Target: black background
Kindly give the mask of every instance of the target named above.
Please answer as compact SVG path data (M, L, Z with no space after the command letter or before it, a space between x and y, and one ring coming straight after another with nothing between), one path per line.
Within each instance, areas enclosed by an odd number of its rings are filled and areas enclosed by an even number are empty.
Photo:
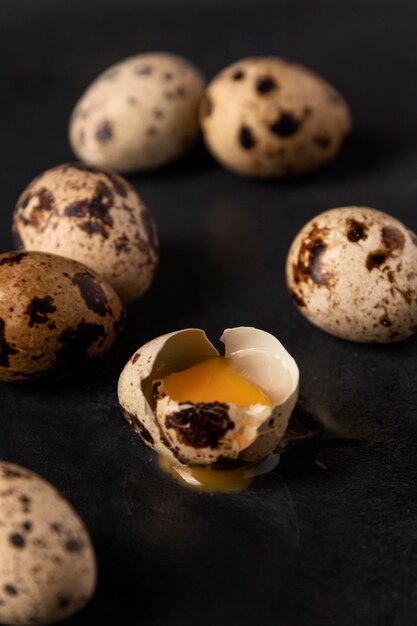
M155 283L147 295L129 308L129 326L112 352L95 367L89 367L70 380L43 386L0 386L0 457L33 468L62 490L81 514L93 537L100 565L97 595L87 609L68 622L73 625L108 624L155 626L226 625L408 626L416 624L417 600L417 337L393 346L367 346L340 341L311 326L294 310L284 284L284 259L293 236L308 219L328 208L355 203L386 210L417 231L417 45L417 6L414 0L378 1L296 0L242 0L217 2L208 0L1 0L0 7L0 250L12 248L9 222L18 196L33 177L45 169L73 159L67 140L67 124L73 105L92 79L110 64L135 52L158 50L174 51L192 59L210 78L222 67L246 55L275 54L291 58L320 72L342 92L352 107L355 130L336 162L300 181L265 183L241 179L221 169L201 148L170 168L130 178L157 220L161 243L161 263ZM120 415L116 393L117 378L126 360L139 345L165 332L190 326L203 327L215 342L226 326L253 325L275 333L297 360L301 373L301 407L325 426L329 435L291 444L278 467L239 496L191 493L158 472L152 452L143 446Z

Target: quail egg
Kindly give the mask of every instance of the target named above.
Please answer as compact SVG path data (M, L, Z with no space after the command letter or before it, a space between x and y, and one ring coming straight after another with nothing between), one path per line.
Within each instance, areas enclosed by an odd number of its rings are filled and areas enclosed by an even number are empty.
M274 450L283 436L297 399L299 374L295 361L276 338L264 331L248 327L240 327L225 330L221 339L225 345L225 356L222 358L201 329L185 329L156 338L137 350L126 365L119 379L118 394L123 413L131 426L139 433L146 444L174 463L186 465L209 466L216 469L228 468L261 462Z
M110 168L120 172L132 172L158 167L178 158L195 144L199 136L198 107L205 85L204 78L198 69L184 58L168 53L158 52L137 55L126 59L110 67L96 79L81 97L72 114L69 132L71 145L77 157L89 164Z
M371 208L356 206L348 206L329 210L315 217L304 226L293 241L287 258L286 273L288 287L300 312L321 329L344 339L361 342L391 342L406 339L417 331L417 237L394 217Z
M75 261L54 255L38 252L11 252L0 255L0 381L27 381L46 376L62 376L70 373L86 360L100 356L110 348L124 323L124 309L118 296L111 286L97 274Z
M17 247L58 254L79 261L103 276L116 290L124 302L128 303L140 297L149 287L152 282L158 261L158 241L155 223L150 213L132 186L116 174L78 163L73 163L56 167L46 171L35 179L20 196L14 213L13 231Z
M34 624L48 624L68 617L83 607L92 596L96 583L96 563L94 551L86 528L73 508L50 484L28 469L6 462L0 462L0 620L1 624L28 626Z
M200 107L200 120L206 145L216 159L226 167L238 174L263 178L296 176L315 169L334 158L351 127L351 117L347 104L339 93L321 77L303 66L276 57L258 57L244 59L233 64L218 74L208 86Z

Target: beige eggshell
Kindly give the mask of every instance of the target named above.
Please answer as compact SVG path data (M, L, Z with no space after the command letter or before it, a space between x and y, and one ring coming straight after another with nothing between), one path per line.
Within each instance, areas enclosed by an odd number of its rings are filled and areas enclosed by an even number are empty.
M142 438L145 443L159 453L169 457L176 460L154 416L155 404L152 397L152 380L163 378L173 371L180 371L207 357L214 356L218 354L201 329L186 329L158 337L145 344L134 353L125 366L120 376L118 384L118 396L122 411L127 421Z
M241 327L226 330L222 338L225 344L226 354L238 371L254 382L267 393L272 402L272 407L260 405L241 407L222 402L206 404L179 403L158 391L158 382L174 371L180 371L208 357L219 355L202 330L188 329L157 338L139 349L132 357L121 374L118 391L120 404L127 420L150 447L174 461L186 464L214 465L220 467L231 462L244 463L254 463L262 460L275 449L284 433L298 396L298 369L294 361L279 342L272 335L254 328Z
M29 381L40 377L63 376L75 371L85 361L102 355L112 346L117 334L124 326L124 309L118 296L111 286L97 274L75 261L54 255L38 252L11 252L0 255L0 381Z
M288 287L300 312L321 329L342 338L360 342L393 342L405 339L417 331L417 237L396 219L387 214L367 207L349 206L329 210L315 217L304 226L293 241L287 258L286 273Z
M27 626L34 624L49 624L66 618L82 608L90 599L96 587L96 561L93 547L86 528L73 508L52 486L33 472L14 464L0 461L0 623L5 624Z
M238 174L264 178L297 176L315 169L334 158L338 152L345 137L351 129L351 116L347 104L339 93L321 77L303 66L275 57L258 57L244 59L233 64L218 74L208 86L200 107L200 120L206 145L215 158L226 167Z
M72 163L59 166L46 171L35 179L20 196L14 213L13 224L14 237L19 248L48 252L71 258L91 268L109 281L126 304L140 297L149 287L153 279L158 261L158 241L155 223L150 213L132 186L116 174L78 163Z
M196 67L181 57L169 53L160 52L135 55L112 66L98 77L80 98L71 117L69 132L71 146L78 158L90 164L110 168L123 173L138 171L161 166L179 157L195 144L199 136L198 107L205 85L204 77Z

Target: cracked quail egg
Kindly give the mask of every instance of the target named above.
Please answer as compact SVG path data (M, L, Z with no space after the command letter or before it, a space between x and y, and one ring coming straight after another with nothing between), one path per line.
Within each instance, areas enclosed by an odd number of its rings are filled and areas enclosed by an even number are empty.
M158 167L178 158L195 144L199 135L198 108L205 84L205 79L196 67L184 58L169 53L159 52L142 54L128 58L110 67L97 78L80 98L71 117L69 133L71 145L77 157L88 163L126 173Z
M225 330L221 339L226 347L222 357L200 329L185 329L156 338L137 350L125 367L120 377L118 388L119 401L126 419L148 445L173 463L184 465L208 466L217 470L262 462L275 449L283 436L297 399L299 374L296 363L277 339L267 332L249 327L240 327Z
M151 285L158 261L158 241L155 223L150 213L134 189L126 180L114 173L78 163L70 163L47 170L35 179L20 196L14 213L13 231L17 247L57 254L76 260L97 272L113 286L124 302L128 303L140 297Z
M334 158L337 154L345 137L351 129L351 115L346 102L336 90L320 76L303 66L275 57L254 57L236 62L219 73L208 86L200 106L200 120L206 145L216 159L226 167L239 174L264 178L297 176L315 169Z
M118 333L124 326L124 309L118 296L111 286L103 278L79 263L60 256L31 251L27 252L11 252L0 255L0 381L28 381L43 377L55 377L67 375L78 368L84 361L98 357L110 349Z
M287 285L300 312L308 319L323 330L342 338L360 342L391 342L403 340L417 332L417 236L394 217L371 208L356 206L348 206L325 211L308 222L297 235L292 244L288 255L286 267Z
M49 483L28 469L6 462L0 462L0 622L4 624L28 626L32 624L49 624L66 618L82 608L90 599L95 589L96 581L96 561L93 547L85 526L73 508Z

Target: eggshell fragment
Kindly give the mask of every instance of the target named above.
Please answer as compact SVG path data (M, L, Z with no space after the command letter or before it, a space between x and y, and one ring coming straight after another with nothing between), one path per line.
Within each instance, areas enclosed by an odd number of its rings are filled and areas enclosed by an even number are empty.
M0 255L0 381L28 381L42 377L63 376L75 370L85 361L102 355L110 348L124 324L124 309L118 296L111 286L97 274L75 261L54 255L38 252L11 252Z
M29 470L10 463L0 462L0 620L2 624L18 625L49 624L68 617L83 607L92 596L96 583L96 561L93 547L84 524L69 503L47 482Z
M208 86L200 107L200 120L206 145L216 159L226 167L238 174L264 178L297 176L315 169L334 158L339 151L343 140L351 128L351 116L347 104L339 93L321 77L303 66L275 57L259 57L240 60L220 72Z
M329 210L315 217L304 226L293 241L287 258L286 273L288 287L300 312L321 329L344 339L361 342L393 342L405 339L417 331L417 237L400 222L387 214L367 207L349 206Z
M218 352L208 340L204 332L197 329L188 329L160 337L146 344L135 353L124 368L119 380L118 394L123 413L130 424L142 437L148 445L177 463L227 466L232 462L239 464L255 463L267 457L276 447L283 435L298 395L298 369L294 361L275 337L257 329L244 327L226 330L222 338L225 344L226 352L225 356L231 360L234 368L260 387L272 400L272 407L257 405L242 407L222 402L206 404L179 403L166 396L159 397L156 383L174 371L181 371L210 356L218 356Z
M78 101L71 118L69 132L71 145L77 157L89 164L110 168L120 172L132 172L161 166L179 157L194 145L199 136L198 115L198 106L204 89L205 81L199 70L187 60L172 54L160 52L135 55L110 67L95 80Z
M71 258L84 264L98 273L110 282L126 304L140 297L150 287L158 261L158 241L155 223L150 213L132 186L121 177L111 172L76 163L59 166L46 171L35 179L20 196L14 213L13 224L14 237L19 248L48 252Z

